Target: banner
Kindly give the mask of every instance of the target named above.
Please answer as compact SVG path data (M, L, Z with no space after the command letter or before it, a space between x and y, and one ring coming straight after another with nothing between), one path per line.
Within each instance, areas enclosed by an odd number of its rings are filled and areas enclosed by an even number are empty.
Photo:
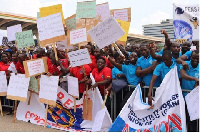
M181 44L186 41L190 41L190 42L195 40L199 40L199 6L198 4L194 5L180 5L174 4L173 7L173 18L174 32L175 30L174 37L175 41L179 42Z
M161 84L157 89L155 93L155 96L153 104L153 109L149 110L150 106L146 103L143 102L142 98L142 94L141 90L140 85L137 86L130 97L118 116L109 130L109 131L114 132L118 132L125 131L130 132L134 131L141 132L176 132L181 131L186 132L185 106L185 103L182 94L177 72L177 67L176 67L172 69L166 75Z

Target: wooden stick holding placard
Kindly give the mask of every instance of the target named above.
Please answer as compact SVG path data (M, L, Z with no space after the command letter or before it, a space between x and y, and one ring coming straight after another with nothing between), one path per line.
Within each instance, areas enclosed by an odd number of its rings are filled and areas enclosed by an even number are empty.
M107 101L108 91L105 96L105 98L103 102L102 109L105 107L106 99Z
M44 128L46 128L47 122L47 118L48 108L48 104L46 104L46 108L45 119Z
M29 58L29 50L30 49L26 48L27 57Z
M13 119L13 123L15 123L16 117L17 104L17 100L15 100L14 112Z
M58 60L57 52L56 47L56 43L54 43L53 46L54 51L56 60L57 62Z
M0 106L1 116L3 116L2 104L1 103L1 97L0 100Z
M30 105L30 101L32 96L32 91L30 91L30 97L29 95L28 105ZM32 54L31 56L31 61L32 59Z

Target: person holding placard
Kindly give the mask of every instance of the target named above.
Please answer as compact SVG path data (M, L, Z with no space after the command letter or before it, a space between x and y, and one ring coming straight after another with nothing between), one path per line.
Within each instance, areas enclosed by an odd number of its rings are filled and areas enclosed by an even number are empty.
M79 98L81 98L83 94L83 93L85 90L85 83L89 77L91 70L90 66L86 64L87 65L83 65L83 66L85 70L83 70L82 66L79 66L70 68L70 75L75 77L78 78L79 88ZM85 78L84 72L85 71L86 76Z
M96 64L95 60L95 56L93 54L93 49L91 45L89 43L88 41L88 44L84 47L87 48L90 55L90 56L92 63L88 64L90 66L91 70L92 71L95 67L94 63L95 64Z
M9 59L8 58L8 54L5 52L4 52L0 54L0 61L1 59L0 64L0 71L5 71L7 75L8 73L8 69L10 65Z
M23 65L23 61L27 60L26 59L26 55L22 53L21 52L18 56L18 61L16 65L17 72L23 74L25 74L24 66Z

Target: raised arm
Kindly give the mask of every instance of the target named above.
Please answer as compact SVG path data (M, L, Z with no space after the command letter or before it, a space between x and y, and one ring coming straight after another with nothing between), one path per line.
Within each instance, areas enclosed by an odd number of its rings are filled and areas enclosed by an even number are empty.
M136 76L141 77L147 75L148 73L152 73L153 72L155 68L159 63L158 61L155 61L151 64L153 65L145 69L143 69L139 66L137 67L136 72Z
M112 65L116 67L121 71L122 71L122 65L118 63L114 62L116 61L110 57L108 57L108 59Z

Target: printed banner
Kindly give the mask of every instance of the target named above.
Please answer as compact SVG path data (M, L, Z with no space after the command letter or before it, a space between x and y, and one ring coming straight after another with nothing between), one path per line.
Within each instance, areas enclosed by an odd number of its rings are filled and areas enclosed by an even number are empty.
M173 7L173 17L174 21L173 22L175 34L174 37L175 41L179 42L181 44L186 41L190 41L190 42L195 40L199 40L199 4L193 5L180 5L174 4Z
M182 94L177 72L177 67L175 67L166 75L163 81L156 91L153 105L153 109L149 109L150 107L148 104L143 102L142 98L142 94L141 90L140 85L137 86L130 97L113 124L109 130L109 131L114 132L118 132L125 131L130 132L134 131L141 132L179 132L181 131L186 132L185 106L185 103Z

